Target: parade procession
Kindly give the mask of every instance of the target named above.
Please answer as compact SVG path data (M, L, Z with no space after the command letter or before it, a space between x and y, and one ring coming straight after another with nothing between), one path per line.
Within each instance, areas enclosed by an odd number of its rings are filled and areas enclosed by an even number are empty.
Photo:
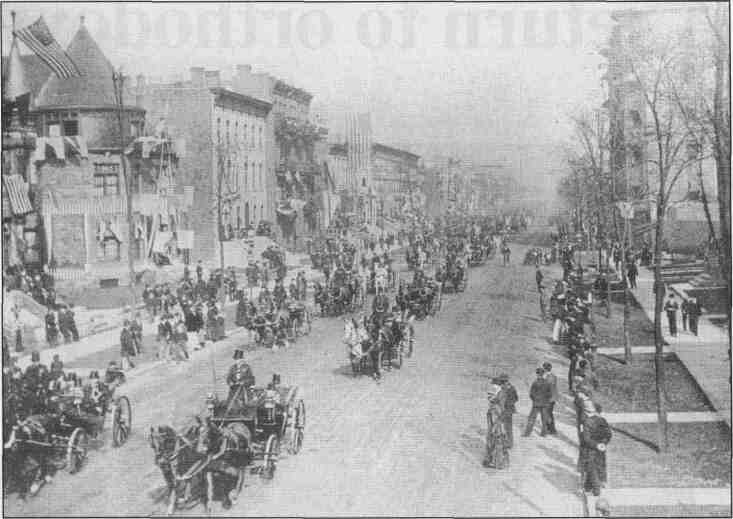
M8 3L2 4L2 208L3 230L2 441L3 517L725 517L731 515L730 83L728 3L585 3L570 11L553 2L496 4L406 3Z

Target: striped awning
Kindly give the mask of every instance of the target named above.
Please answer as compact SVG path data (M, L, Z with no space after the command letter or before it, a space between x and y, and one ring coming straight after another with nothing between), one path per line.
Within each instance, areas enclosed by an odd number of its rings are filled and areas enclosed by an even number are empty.
M15 174L13 175L3 175L4 185L4 193L7 197L12 214L17 216L29 213L34 210L28 196L28 187L20 175Z

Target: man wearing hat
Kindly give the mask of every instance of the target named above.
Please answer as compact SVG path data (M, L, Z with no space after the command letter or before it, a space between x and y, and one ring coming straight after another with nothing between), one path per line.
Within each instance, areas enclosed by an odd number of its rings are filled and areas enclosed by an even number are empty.
M246 403L247 399L247 390L255 384L255 378L249 365L244 358L244 349L241 347L237 347L234 352L234 357L235 363L231 366L226 380L230 389L228 399L230 401L236 397L239 397L241 402Z
M669 330L671 336L676 337L677 335L677 311L679 307L678 303L675 299L674 293L670 293L667 301L665 302L664 309L667 315Z
M130 360L130 356L135 354L132 332L130 328L130 321L126 319L123 324L123 327L120 333L120 350L123 369L135 368L134 363Z
M508 374L502 373L498 378L505 396L505 401L503 417L506 435L507 445L507 449L513 448L513 414L516 413L516 404L518 401L518 395L516 389L509 381Z
M554 416L554 408L555 404L559 398L559 394L557 384L557 377L552 372L552 366L549 362L545 362L542 367L545 373L544 377L551 389L551 399L548 408L547 416L549 420L548 425L548 432L551 434L557 434Z
M605 419L601 415L601 408L600 404L595 404L592 410L588 411L582 426L580 439L579 462L582 483L584 492L590 493L597 499L600 495L601 487L607 482L606 459L606 450L612 436L611 428ZM588 499L589 503L594 500Z
M541 436L545 436L548 432L548 425L549 421L548 412L549 407L552 397L552 391L550 386L544 377L545 373L542 368L536 368L536 374L537 378L532 384L530 390L530 397L532 401L532 408L528 417L527 425L524 432L523 436L527 437L531 434L537 415L540 414L541 420Z
M40 355L38 351L33 351L31 354L31 364L26 369L23 375L24 386L34 391L42 387L47 387L48 383L49 372L46 366L40 362Z

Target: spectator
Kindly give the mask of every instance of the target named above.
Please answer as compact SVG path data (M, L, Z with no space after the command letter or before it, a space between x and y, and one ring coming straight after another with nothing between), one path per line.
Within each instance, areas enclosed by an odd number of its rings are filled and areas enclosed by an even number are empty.
M698 335L698 328L699 318L702 313L702 308L696 297L692 297L688 303L689 323L689 327L691 332L696 336Z
M670 293L667 301L665 302L664 309L667 315L667 317L670 335L676 338L677 334L677 311L679 307L675 299L674 293Z
M130 329L130 321L125 319L120 335L120 345L122 369L125 370L136 367L131 360L130 357L135 355L132 333Z
M547 417L548 415L548 432L551 434L558 434L555 426L554 409L556 403L559 398L557 383L557 378L551 371L553 366L548 362L543 363L543 369L545 372L545 379L550 386L551 390L551 399L548 408Z
M505 406L503 418L505 427L507 445L507 449L513 448L513 414L516 413L516 404L518 401L518 395L514 386L509 382L508 375L502 373L499 377L499 381L505 394Z
M690 304L687 299L683 299L683 300L680 306L681 316L683 331L687 331L688 318L689 312L689 308Z
M45 323L46 339L50 347L56 347L58 344L58 331L56 317L54 312L49 309L45 317Z
M550 386L544 377L544 371L541 367L536 370L537 379L532 384L530 391L530 398L532 402L532 408L528 417L527 425L524 432L523 436L527 437L531 434L538 413L541 419L541 436L547 435L548 431L548 421L549 423L548 411L549 405L552 398L552 391Z
M601 415L601 408L600 404L594 404L593 409L588 412L583 422L581 430L579 456L579 466L583 491L591 494L596 499L589 499L589 508L595 508L595 502L601 493L601 489L607 481L606 458L606 450L612 436L611 428L605 419Z
M637 285L636 281L638 274L638 269L635 262L632 260L627 269L627 277L629 281L629 285L631 289L636 289Z

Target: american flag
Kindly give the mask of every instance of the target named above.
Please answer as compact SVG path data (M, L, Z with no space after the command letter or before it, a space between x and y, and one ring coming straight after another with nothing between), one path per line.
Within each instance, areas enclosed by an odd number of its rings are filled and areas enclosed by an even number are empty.
M14 174L16 175L3 175L5 190L11 205L12 212L16 215L22 215L34 211L28 196L28 187L20 175Z
M59 78L65 79L82 76L81 72L73 61L54 38L42 17L40 17L37 21L26 27L15 32L15 35L35 53L40 59L45 62Z

